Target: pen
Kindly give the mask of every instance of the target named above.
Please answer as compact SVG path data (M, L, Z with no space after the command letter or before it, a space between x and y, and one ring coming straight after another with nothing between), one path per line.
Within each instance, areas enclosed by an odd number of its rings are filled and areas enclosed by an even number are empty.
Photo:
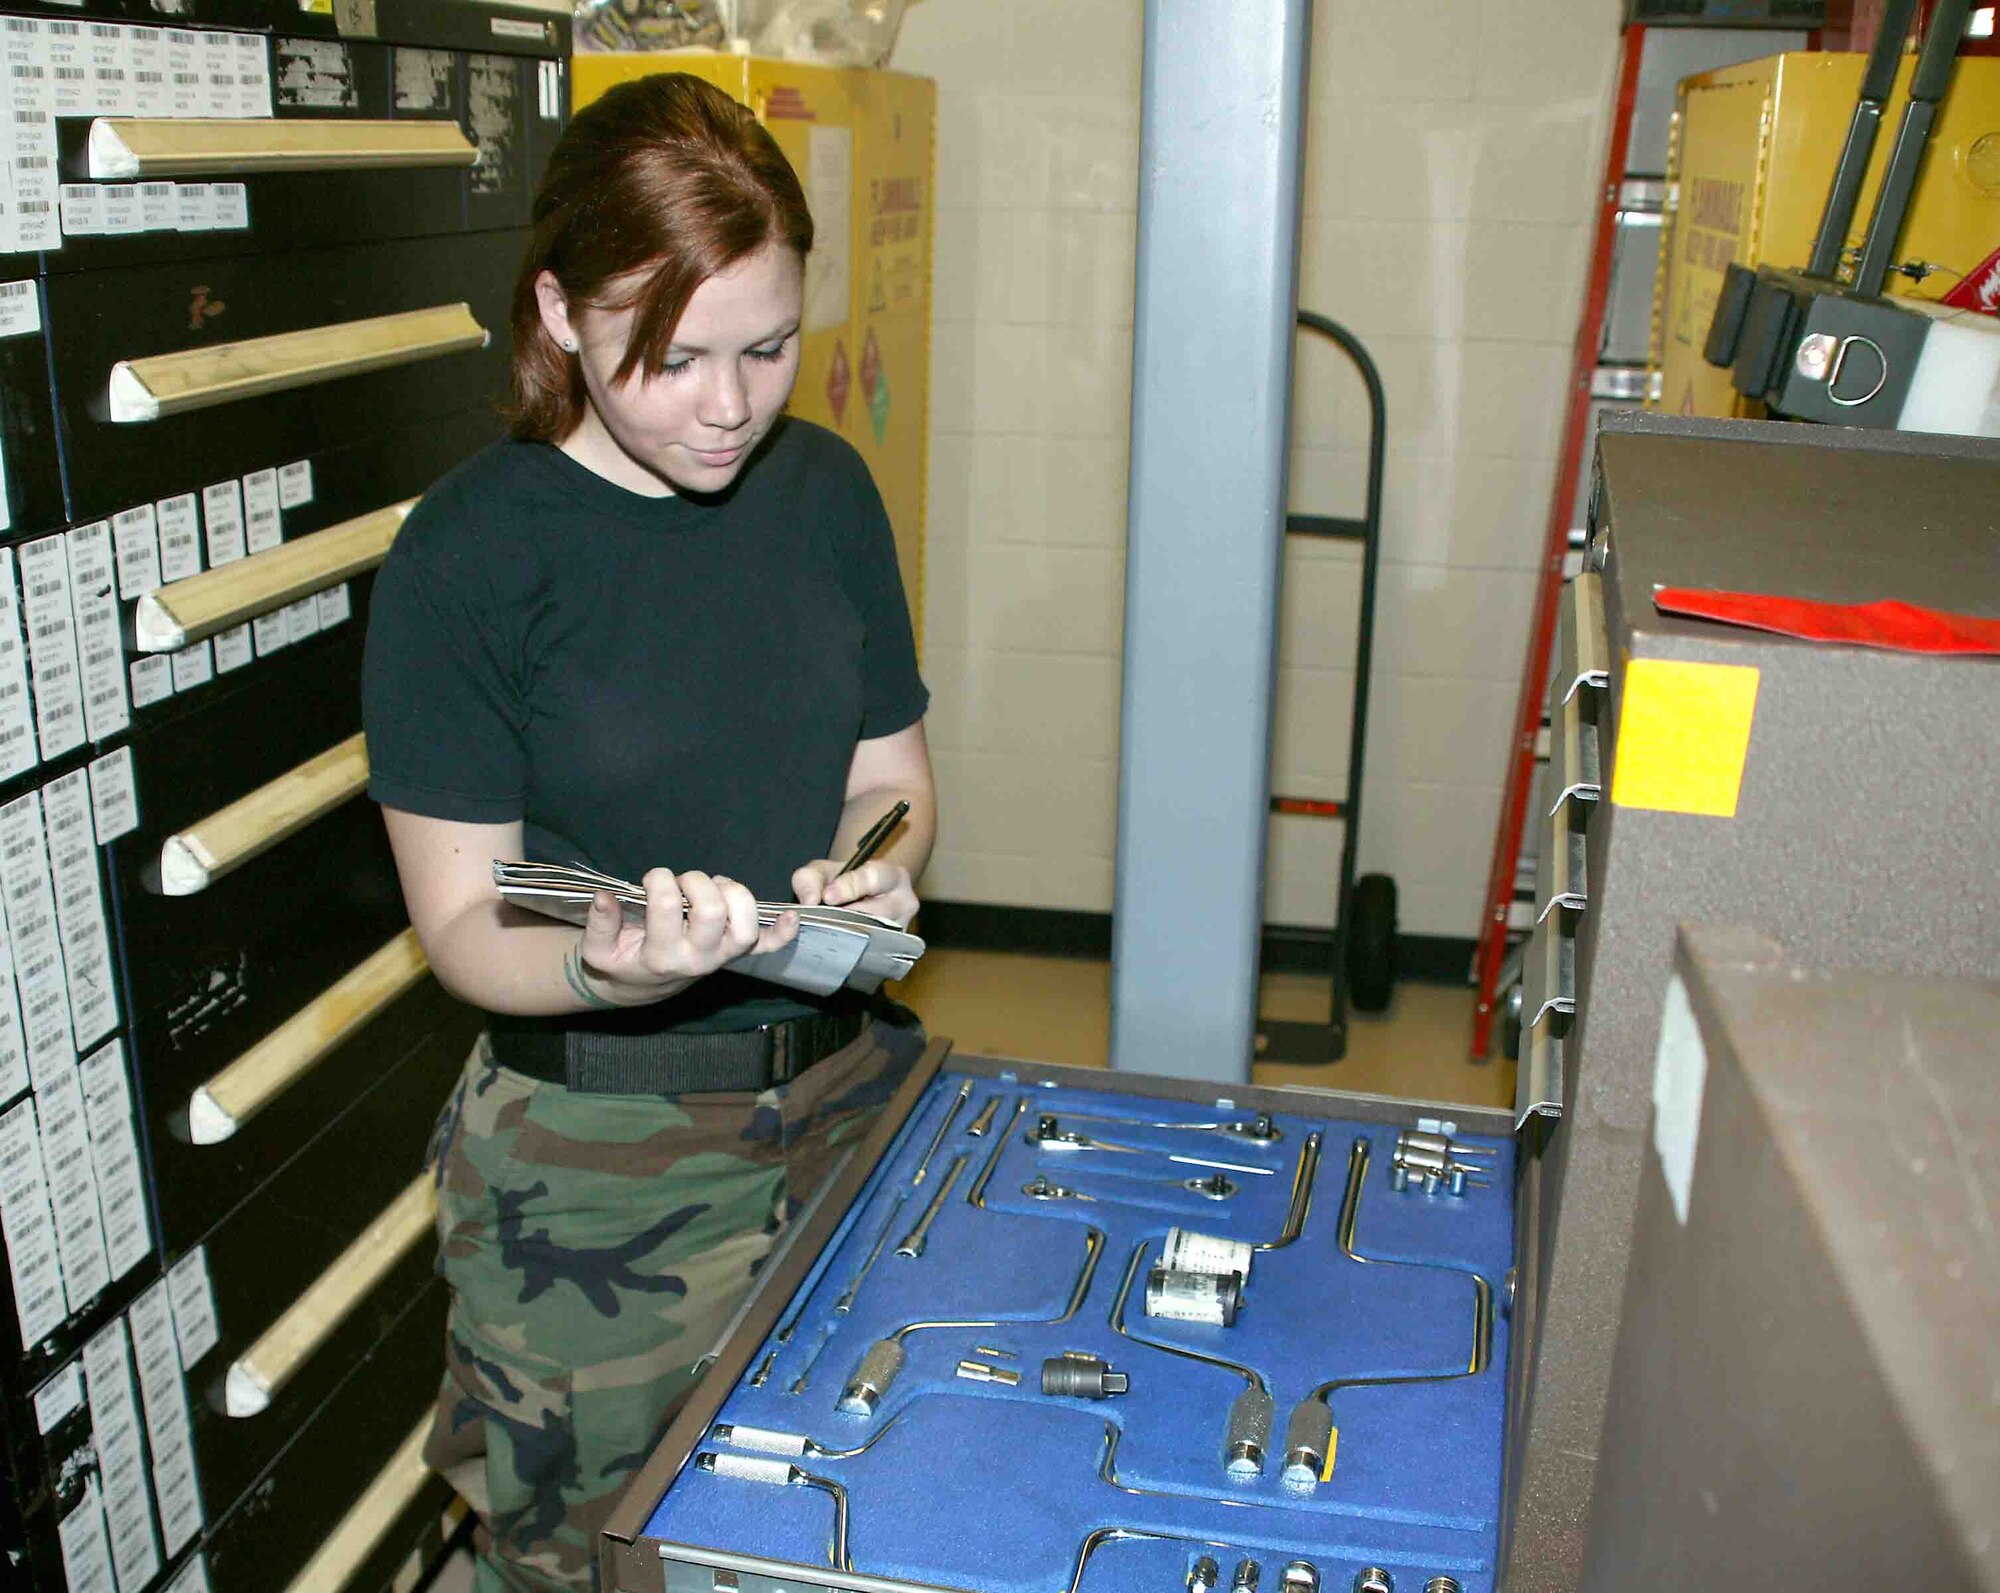
M910 803L906 800L899 800L863 836L854 853L840 871L843 875L861 866L874 856L909 811Z

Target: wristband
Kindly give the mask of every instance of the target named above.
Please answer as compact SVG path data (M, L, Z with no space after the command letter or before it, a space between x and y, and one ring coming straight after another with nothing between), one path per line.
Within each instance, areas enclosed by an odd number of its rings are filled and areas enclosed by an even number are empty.
M620 1004L604 996L590 987L582 961L582 935L565 954L563 968L566 979L571 989L588 1007L598 1010L617 1010Z

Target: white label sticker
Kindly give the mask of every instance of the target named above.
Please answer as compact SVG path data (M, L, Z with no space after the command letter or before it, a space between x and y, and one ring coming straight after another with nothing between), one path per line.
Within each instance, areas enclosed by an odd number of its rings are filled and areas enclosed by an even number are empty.
M121 236L136 235L142 231L137 185L129 184L106 184L101 191L102 230L108 235Z
M168 583L184 579L201 572L200 535L200 519L195 494L184 494L157 503L161 579Z
M213 638L216 669L218 673L227 673L243 667L252 662L255 656L250 625L246 623L219 633Z
M112 521L120 599L130 601L157 589L162 583L156 509L149 503L118 513Z
M22 638L13 549L0 548L0 779L10 778L34 767L39 760L35 739L28 679L27 657Z
M285 613L283 609L258 617L251 622L257 657L266 657L289 644L290 635Z
M153 1528L151 1490L145 1459L142 1427L131 1370L127 1327L120 1317L86 1343L82 1357L88 1382L93 1444L97 1451L115 1571L120 1589L137 1593L159 1570L158 1544Z
M36 283L32 280L0 284L0 339L32 334L40 331L42 324Z
M72 1362L34 1394L34 1403L38 1432L46 1437L73 1412L83 1405L86 1397L81 1365Z
M81 681L75 641L66 539L58 535L23 544L18 551L40 753L44 762L82 744L86 737Z
M121 1278L153 1254L143 1175L121 1040L114 1039L80 1063L79 1074L84 1094L106 1233L108 1258L113 1279Z
M284 466L279 471L280 506L286 510L295 509L311 502L315 496L311 461L301 460Z
M544 24L528 20L495 17L489 20L492 36L540 41L547 37Z
M215 230L217 223L217 214L212 184L183 182L176 185L175 200L176 209L175 222L176 230L191 233Z
M45 1167L70 1310L81 1311L110 1282L104 1232L82 1096L75 1065L71 1064L38 1090L37 1101L42 1131Z
M539 110L543 121L560 121L563 108L563 62L551 59L539 62Z
M89 765L90 790L96 843L101 847L139 827L139 813L131 747L122 747Z
M268 47L263 35L232 34L235 47L237 86L237 116L245 118L271 118L273 110Z
M111 527L104 521L69 532L70 570L87 733L92 742L105 742L130 724Z
M814 248L807 259L804 316L805 331L812 332L848 321L851 314L849 242L853 178L853 131L848 128L813 124L808 127L808 161L804 184L810 212L815 222Z
M164 655L152 655L132 663L128 670L131 704L134 709L144 709L171 698L174 692L171 661Z
M288 642L293 643L301 642L318 633L320 626L316 601L309 597L287 605L279 611L286 620Z
M283 542L278 473L275 469L266 469L246 476L242 479L247 549L252 554L267 551Z
M118 1022L116 989L86 770L78 769L44 787L44 810L56 898L59 931L68 978L74 1038L78 1050L86 1049L114 1031Z
M0 30L7 72L6 95L11 107L13 207L7 230L12 236L8 248L22 252L59 249L62 241L58 223L57 140L46 22L32 17L8 17Z
M233 479L203 488L201 495L203 519L206 531L207 560L210 568L219 568L246 556L240 485Z
M205 32L200 35L202 50L202 68L204 80L204 99L202 115L212 118L235 118L238 114L238 104L234 49L230 34L219 32Z
M193 1473L192 1442L181 1367L164 1280L142 1294L129 1313L139 1371L140 1387L153 1454L153 1475L168 1555L174 1556L198 1533L201 1523L201 1507Z
M105 1530L104 1513L97 1483L94 1479L86 1485L83 1498L60 1523L58 1529L67 1593L116 1593Z
M201 117L205 112L202 35L192 30L167 29L164 34L167 72L172 116L181 119Z
M1707 1066L1705 1046L1683 982L1675 974L1667 992L1657 1053L1653 1092L1653 1138L1678 1224L1686 1226L1699 1135Z
M165 118L172 114L172 96L167 79L168 55L164 30L139 25L129 28L133 70L134 115L144 118Z
M216 230L246 230L251 225L247 189L243 183L213 183L211 187L214 207L214 226Z
M62 234L67 237L102 235L106 230L106 222L103 189L93 184L63 184L60 190L60 223Z
M53 96L53 111L58 116L85 116L95 114L86 47L81 23L52 21L45 25L46 55Z
M0 809L0 895L4 895L11 954L14 962L29 1067L37 1090L46 1088L74 1063L76 1051L69 1013L69 999L44 832L41 792L31 791Z
M351 614L351 597L348 583L344 582L317 595L319 624L322 630L331 628L347 620Z
M33 1347L64 1322L68 1313L43 1169L34 1100L26 1098L0 1118L0 1232L4 1234L23 1346Z
M209 683L215 673L211 649L208 640L203 640L171 654L173 687L177 694Z
M136 110L135 86L132 81L133 58L126 29L117 23L93 22L86 26L86 53L91 75L92 113L101 116L131 116Z
M167 1278L174 1322L183 1366L192 1368L219 1342L220 1333L204 1246L197 1246L169 1270Z
M155 181L138 184L139 230L147 233L175 231L177 224L177 197L174 183Z

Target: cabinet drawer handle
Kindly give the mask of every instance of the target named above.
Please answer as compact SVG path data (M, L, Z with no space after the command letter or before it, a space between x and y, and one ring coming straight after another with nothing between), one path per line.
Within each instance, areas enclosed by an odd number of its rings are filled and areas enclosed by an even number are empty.
M225 1384L225 1406L228 1416L240 1418L258 1415L395 1265L433 1228L436 1195L429 1170L420 1173L229 1369Z
M414 930L407 928L192 1092L188 1108L190 1137L195 1145L217 1144L233 1136L243 1125L428 973L428 965Z
M1603 689L1609 680L1608 642L1602 606L1602 577L1586 570L1573 578L1565 592L1559 611L1560 645L1558 654L1560 674L1557 683L1565 703L1584 687Z
M487 346L490 336L462 302L115 363L108 385L109 419L118 424L142 423L243 399Z
M1554 793L1551 812L1572 800L1594 803L1601 799L1602 789L1600 746L1597 724L1585 712L1585 693L1577 692L1559 706L1551 776Z
M1520 1023L1524 1034L1542 1025L1552 1014L1570 1015L1575 1009L1574 938L1562 932L1558 921L1546 919L1534 928L1523 963L1523 1002Z
M480 151L453 121L365 120L348 121L269 119L234 120L99 118L92 121L87 140L89 176L96 181L122 181L207 175L254 175L273 172L475 166Z
M341 1593L390 1528L411 1506L432 1475L423 1461L424 1448L432 1423L427 1412L401 1443L389 1461L354 1502L301 1571L288 1585L285 1593Z
M1515 1101L1515 1128L1517 1133L1534 1117L1560 1118L1563 1110L1563 1049L1567 1039L1556 1032L1555 1025L1544 1023L1523 1031Z
M174 651L373 569L381 563L417 499L411 498L160 588L140 598L135 619L136 649L147 652Z
M1538 862L1537 901L1537 923L1546 920L1559 908L1581 911L1587 904L1585 829L1582 810L1577 803L1556 802L1548 818Z
M368 783L369 768L364 736L358 733L173 835L164 842L159 863L163 893L171 897L194 894L362 792Z

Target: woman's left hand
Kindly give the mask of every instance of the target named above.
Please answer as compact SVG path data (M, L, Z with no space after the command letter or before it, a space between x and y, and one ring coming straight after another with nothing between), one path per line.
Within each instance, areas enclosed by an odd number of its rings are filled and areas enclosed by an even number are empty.
M920 905L908 869L900 865L877 858L844 875L841 861L820 858L798 868L791 877L796 900L802 904L848 907L878 916L904 928L915 916Z

